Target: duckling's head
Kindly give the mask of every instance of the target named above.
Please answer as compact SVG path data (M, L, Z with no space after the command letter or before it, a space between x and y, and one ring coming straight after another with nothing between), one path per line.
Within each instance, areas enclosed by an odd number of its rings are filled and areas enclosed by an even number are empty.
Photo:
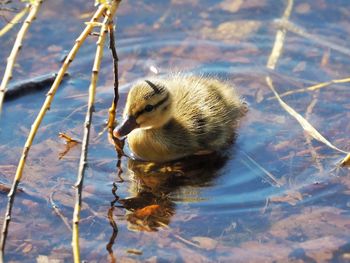
M159 80L155 81L145 80L137 83L132 87L128 95L125 109L123 114L124 120L113 132L115 137L122 138L129 134L133 130L137 128L145 129L158 128L167 123L172 118L172 100L171 95L167 87Z

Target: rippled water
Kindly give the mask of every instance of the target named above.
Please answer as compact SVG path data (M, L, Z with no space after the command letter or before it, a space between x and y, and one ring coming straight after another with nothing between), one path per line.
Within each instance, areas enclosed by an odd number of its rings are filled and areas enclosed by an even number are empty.
M268 74L274 79L276 88L280 93L325 81L348 77L349 60L347 52L350 28L348 1L297 1L290 20L317 38L304 37L288 31L283 53L274 72L265 69L275 38L276 20L282 16L286 1L245 1L235 13L226 6L238 5L238 1L129 1L121 4L117 21L117 47L120 59L121 109L131 82L152 75L151 66L156 67L161 75L176 71L205 74L227 80L236 86L249 105L249 111L242 121L236 143L222 155L172 164L169 169L155 165L139 163L123 158L122 182L117 175L116 154L105 133L101 135L112 98L113 76L109 51L106 46L99 82L84 186L80 241L82 258L92 262L124 261L179 262L284 262L296 260L346 262L349 256L349 203L350 183L348 170L335 167L342 155L315 141L309 142L300 125L281 108L266 85L265 78ZM61 214L71 222L74 203L74 189L80 153L80 146L71 149L60 161L58 156L66 147L57 136L60 131L82 139L90 73L95 47L95 37L90 37L88 46L83 46L72 66L69 77L58 91L54 102L43 122L30 152L21 185L24 191L17 194L6 250L6 258L13 262L35 262L38 257L43 256L68 262L72 261L71 246L71 232L53 209L53 204L57 205ZM56 71L81 29L85 20L81 15L95 10L88 1L55 1L45 2L22 51L12 82ZM344 150L349 150L349 84L342 83L314 92L292 94L284 98L287 103L304 116L332 142ZM5 103L0 122L0 183L11 184L20 154L31 125L44 99L45 92L38 92ZM4 62L16 34L12 30L1 44L0 55ZM137 215L141 208L158 205L159 211L140 221ZM112 244L113 230L108 221L107 212L111 212L119 230L109 253L105 247ZM117 185L116 193L119 199L111 210L113 182ZM6 195L2 192L0 215L5 215ZM220 31L220 25L228 22L227 29Z

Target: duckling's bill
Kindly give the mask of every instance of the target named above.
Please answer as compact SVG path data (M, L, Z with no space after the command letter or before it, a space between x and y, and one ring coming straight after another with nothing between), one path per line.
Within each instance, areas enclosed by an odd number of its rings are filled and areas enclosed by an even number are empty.
M119 126L114 129L113 134L116 137L120 139L124 138L126 136L133 130L139 127L139 125L136 121L136 118L133 116L127 116L124 120Z

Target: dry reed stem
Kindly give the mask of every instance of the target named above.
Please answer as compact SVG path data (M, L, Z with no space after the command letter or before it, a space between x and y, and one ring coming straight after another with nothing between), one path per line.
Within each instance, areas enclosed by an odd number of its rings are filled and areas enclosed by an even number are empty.
M74 59L78 50L89 34L92 31L93 27L92 25L87 25L85 29L77 39L75 44L68 55L56 77L56 78L50 89L48 93L45 101L40 110L40 111L31 127L31 129L25 144L16 172L14 180L12 186L11 191L8 196L8 202L1 235L0 246L0 262L2 262L5 245L8 229L9 223L11 219L11 212L16 190L21 179L25 163L30 149L38 129L48 109L49 109L54 96L70 64ZM95 13L91 21L95 21L101 17L106 9L106 5L101 5Z
M315 148L313 147L312 142L312 138L309 134L305 134L305 139L312 157L312 159L315 163L316 166L321 174L323 174L324 170L321 162ZM313 99L312 100L307 108L305 115L306 120L310 120L310 116L318 100L318 96L319 92L318 92L313 95Z
M350 152L340 163L341 166L350 166Z
M336 44L315 35L309 33L304 29L289 21L285 20L281 19L283 20L278 20L274 22L280 27L291 32L303 37L311 41L320 45L337 51L348 56L350 56L350 49L347 48Z
M308 121L287 104L279 97L279 95L275 89L271 78L270 77L266 77L266 81L268 86L272 91L276 97L280 104L290 115L296 119L305 131L306 132L315 139L323 143L329 147L339 152L347 154L347 152L342 150L338 148L332 144L317 131Z
M186 244L197 248L201 249L201 247L195 243L184 238L177 234L172 234L173 236Z
M91 76L91 83L89 89L89 94L88 107L85 120L84 127L84 135L82 143L82 148L77 179L77 181L75 185L76 189L76 198L73 216L73 221L72 244L74 263L80 263L79 231L79 227L80 215L82 200L82 190L83 186L84 174L86 168L87 160L88 144L90 133L90 128L92 120L92 116L94 109L95 94L98 77L101 61L103 56L103 52L106 35L108 31L108 24L113 18L115 14L121 0L114 0L108 9L108 12L102 24L98 41L97 40L97 45L94 63Z
M63 222L69 231L72 231L72 229L68 219L63 215L59 208L57 204L55 203L54 198L55 191L51 192L49 199L51 206L52 207L54 211L59 217Z
M286 33L286 29L281 29L277 31L274 45L270 56L267 63L267 68L274 70L276 66L277 62L279 58L282 53L285 37ZM282 17L282 21L284 21L288 20L292 11L294 1L292 0L288 0L287 6Z
M59 138L61 138L65 140L65 149L59 153L59 160L60 160L76 145L81 143L81 141L76 139L71 138L70 136L64 133L60 132L59 134Z
M292 116L296 119L305 131L306 132L315 139L323 143L329 147L342 153L348 154L347 152L342 150L338 148L332 144L319 133L308 121L287 104L282 100L277 92L274 87L273 82L270 76L266 76L266 82L268 86L274 94L277 99L282 107ZM271 53L267 63L267 68L274 70L276 66L278 60L282 52L286 33L286 29L282 28L277 31L274 45ZM287 6L281 20L286 23L291 13L293 4L293 0L288 0Z
M292 94L302 93L305 92L318 90L322 88L328 87L333 84L343 83L347 83L350 82L350 78L342 78L344 79L339 79L333 80L326 82L319 83L305 88L302 88L285 92L278 95L281 97L281 98ZM275 99L277 98L273 96L266 99L269 100Z
M14 27L14 25L16 25L29 10L30 9L30 5L26 5L26 7L25 7L10 20L0 31L0 37L2 37L4 35Z
M7 63L6 67L2 81L0 85L0 113L1 113L3 102L7 89L7 85L8 83L12 77L12 73L16 60L18 54L22 46L22 43L25 36L33 20L35 19L39 9L43 1L44 0L37 0L35 3L30 5L30 9L29 13L17 35L16 39L11 52L8 58L7 59Z
M240 151L249 161L251 163L262 172L265 176L261 177L268 182L273 186L277 187L281 187L283 185L273 174L268 171L263 167L259 164L251 157L245 152L244 151ZM242 158L242 162L248 167L250 167L249 163L245 162Z
M64 133L60 132L59 133L58 137L64 139L66 143L70 143L72 142L77 143L81 143L81 141L77 139L74 139L68 135Z

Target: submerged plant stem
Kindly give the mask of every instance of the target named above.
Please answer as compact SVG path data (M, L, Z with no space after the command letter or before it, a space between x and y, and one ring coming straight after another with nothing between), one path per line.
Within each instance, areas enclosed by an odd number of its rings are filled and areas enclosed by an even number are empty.
M10 80L12 77L12 73L16 60L18 54L22 46L22 43L25 36L33 20L35 19L39 9L43 1L44 0L38 0L36 1L30 5L30 9L29 13L17 35L16 39L11 52L7 60L7 63L5 71L4 76L0 85L0 112L1 112L4 99L6 91L7 91L7 85Z
M10 224L12 207L15 196L16 190L21 179L25 163L30 149L38 129L47 111L50 107L51 103L58 88L70 64L74 59L80 47L94 27L91 25L87 25L85 29L77 39L75 44L68 55L59 71L55 80L48 93L45 101L32 126L24 147L23 152L18 165L17 168L11 191L8 196L8 203L6 213L4 217L4 221L1 235L0 246L1 251L0 259L0 263L3 256L4 252L9 223ZM91 20L91 21L95 21L101 17L106 9L106 5L101 5L96 12Z

